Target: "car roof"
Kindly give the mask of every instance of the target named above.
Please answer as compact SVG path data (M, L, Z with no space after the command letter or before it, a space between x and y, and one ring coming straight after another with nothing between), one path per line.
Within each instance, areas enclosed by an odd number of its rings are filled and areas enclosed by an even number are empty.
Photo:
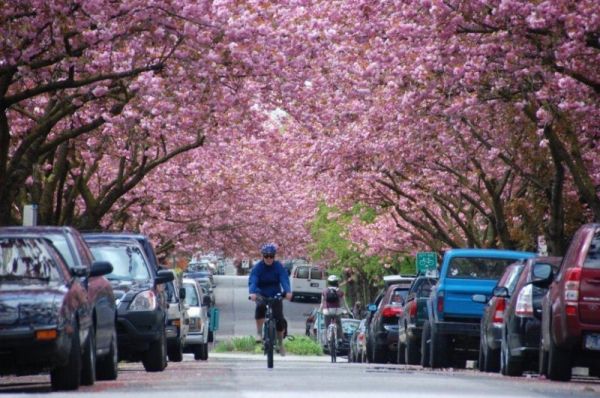
M537 256L537 254L532 252L510 250L498 249L467 248L463 248L459 249L452 249L445 252L444 257L485 257L491 256L493 258L520 259L525 259Z
M75 228L68 226L9 226L5 227L0 227L0 234L7 233L12 233L17 232L30 234L45 233L62 233L66 231L71 232L75 230Z
M92 239L104 238L115 239L123 238L130 239L148 239L147 235L141 233L131 232L123 231L125 232L121 232L107 231L105 232L99 231L95 232L85 232L81 233L87 238Z

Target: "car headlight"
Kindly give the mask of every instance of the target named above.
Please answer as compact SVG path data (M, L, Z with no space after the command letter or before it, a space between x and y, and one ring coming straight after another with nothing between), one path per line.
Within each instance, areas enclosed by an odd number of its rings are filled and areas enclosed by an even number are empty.
M157 301L156 296L154 292L150 290L146 290L136 295L134 299L131 303L129 307L129 311L151 311L157 309Z

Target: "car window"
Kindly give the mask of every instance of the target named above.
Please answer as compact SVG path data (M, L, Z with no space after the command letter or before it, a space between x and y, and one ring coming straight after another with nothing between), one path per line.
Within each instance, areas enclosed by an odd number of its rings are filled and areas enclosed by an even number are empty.
M309 268L307 267L299 267L296 272L296 278L303 279L308 279L309 273Z
M398 289L400 288L396 289L395 289L391 296L390 300L390 304L397 304L401 305L404 304L406 298L408 293L408 291L404 289Z
M502 276L506 269L506 267L515 262L515 259L482 258L478 257L453 257L450 262L447 275L448 278L461 279L498 279Z
M113 272L105 276L108 279L129 280L142 281L149 280L151 276L148 266L140 249L136 247L121 245L114 245L92 244L91 248L94 258L101 261L107 261L111 263L113 267Z
M46 246L36 239L10 238L0 238L0 279L36 279L52 281L60 281L62 275L59 270L59 267L51 253Z
M311 271L311 279L324 279L323 276L323 272L318 268L312 268Z
M197 291L194 285L187 283L183 285L186 291L186 294L185 301L188 305L193 306L199 306L199 300L198 296Z
M585 259L583 265L584 268L589 268L600 269L600 233L596 233L593 238L588 251Z
M347 319L349 320L342 320L342 325L343 333L346 334L352 334L358 327L360 323L358 320L353 320Z
M69 245L65 236L57 234L52 234L47 236L60 254L61 254L65 261L68 267L73 267L77 265L81 265L82 264L77 264L74 256Z
M514 290L521 274L524 268L524 265L511 265L506 271L502 278L502 283L497 284L500 286L506 287L509 293L512 293Z

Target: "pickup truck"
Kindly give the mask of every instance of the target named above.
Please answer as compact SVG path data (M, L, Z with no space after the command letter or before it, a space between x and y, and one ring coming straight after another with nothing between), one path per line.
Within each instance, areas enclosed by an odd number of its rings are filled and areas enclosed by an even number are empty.
M484 310L484 304L473 301L473 294L491 296L492 291L508 265L534 257L536 253L506 250L486 249L453 249L446 252L442 262L438 284L433 289L427 303L428 318L423 325L422 337L425 341L421 348L421 355L429 358L429 365L433 368L453 367L464 368L467 360L476 360L478 356L481 318Z

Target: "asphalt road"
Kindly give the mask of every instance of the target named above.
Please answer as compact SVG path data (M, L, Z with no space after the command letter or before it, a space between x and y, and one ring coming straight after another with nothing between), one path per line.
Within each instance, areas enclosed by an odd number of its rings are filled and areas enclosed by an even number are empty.
M185 354L183 363L170 363L164 372L146 373L140 363L120 363L118 380L108 382L97 382L93 387L82 387L75 393L52 393L52 397L92 396L114 398L132 397L155 398L197 398L201 396L222 398L267 398L364 397L373 398L399 396L403 398L424 397L446 398L505 397L523 398L536 397L600 397L600 379L577 378L569 383L551 382L534 376L514 378L482 373L472 370L424 370L417 366L364 364L345 363L344 359L335 364L330 363L328 357L276 356L274 369L267 369L264 355L242 354L218 354L211 351L208 361L194 361L192 354ZM247 277L219 276L217 280L217 303L221 310L221 327L216 337L221 340L233 335L250 335L254 333L253 304L247 300ZM49 375L0 378L0 394L1 398L39 396L50 394ZM304 334L304 314L316 303L286 303L285 310L291 333Z

